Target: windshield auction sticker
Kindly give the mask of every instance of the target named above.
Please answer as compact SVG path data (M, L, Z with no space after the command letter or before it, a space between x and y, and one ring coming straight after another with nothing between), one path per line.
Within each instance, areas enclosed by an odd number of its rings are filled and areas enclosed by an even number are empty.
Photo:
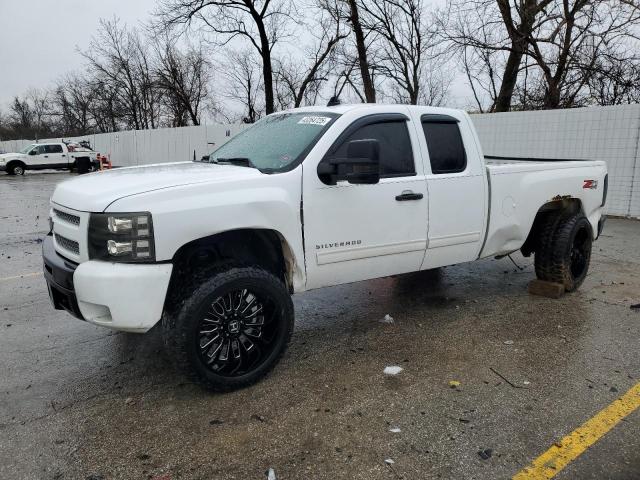
M321 126L327 125L331 121L331 117L317 116L305 116L299 120L298 124L316 125Z

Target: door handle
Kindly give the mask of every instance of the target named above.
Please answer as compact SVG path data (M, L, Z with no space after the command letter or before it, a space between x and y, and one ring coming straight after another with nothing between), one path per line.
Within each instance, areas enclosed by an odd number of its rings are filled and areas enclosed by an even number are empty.
M66 155L64 154L62 154L61 157L66 157Z
M404 201L419 200L423 198L423 194L421 193L407 192L400 194L395 197L396 201Z
M44 158L48 158L48 155L44 155Z

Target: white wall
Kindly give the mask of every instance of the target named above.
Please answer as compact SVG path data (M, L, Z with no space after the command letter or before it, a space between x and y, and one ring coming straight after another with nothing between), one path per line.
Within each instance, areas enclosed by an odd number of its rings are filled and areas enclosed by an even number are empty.
M609 171L609 192L607 206L607 214L640 218L640 104L606 107L593 107L577 109L502 113L473 115L472 119L478 131L485 155L556 158L577 158L606 160ZM121 132L83 136L77 139L89 139L95 150L103 154L110 154L114 166L124 166L192 160L194 151L198 159L226 141L246 126L245 125L214 125ZM0 142L0 150L15 151L32 141L16 141Z
M128 166L193 160L194 151L198 159L210 152L243 129L246 125L238 124L233 125L207 125L176 128L166 128L151 130L123 131L111 133L90 135L79 137L65 137L64 140L89 140L94 150L102 154L110 155L114 166ZM34 142L29 140L0 142L0 149L9 152L17 151L24 146ZM39 142L60 141L60 137L55 139L40 139Z
M623 105L607 107L592 107L576 109L501 113L472 115L485 155L602 160L607 162L609 174L609 190L606 210L607 214L640 218L640 162L639 153L640 119L640 105Z

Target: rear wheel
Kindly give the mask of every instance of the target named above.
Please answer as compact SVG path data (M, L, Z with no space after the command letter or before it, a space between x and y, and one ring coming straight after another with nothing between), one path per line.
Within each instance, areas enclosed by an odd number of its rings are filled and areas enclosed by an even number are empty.
M539 248L536 252L535 259L536 275L542 280L563 284L566 291L571 292L576 290L583 282L586 277L590 262L592 243L592 228L587 218L581 214L559 216L555 219L550 219L543 229Z
M174 309L169 308L163 318L163 328L165 341L180 368L195 380L214 391L228 391L238 389L255 383L270 371L285 352L293 330L294 317L291 299L283 283L269 272L256 267L244 267L218 272L185 290L187 297Z

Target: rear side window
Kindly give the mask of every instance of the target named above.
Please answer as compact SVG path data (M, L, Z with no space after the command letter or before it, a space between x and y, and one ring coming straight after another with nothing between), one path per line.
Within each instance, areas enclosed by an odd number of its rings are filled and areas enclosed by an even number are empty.
M63 146L54 144L52 145L45 145L44 147L45 149L45 153L62 153L63 151L62 147Z
M380 177L391 177L412 176L416 174L412 149L406 121L386 121L364 125L347 137L334 153L334 157L347 158L347 146L350 141L354 140L373 139L378 140L380 147Z
M457 173L465 170L467 162L465 149L457 121L450 116L451 120L444 119L430 120L423 119L422 125L429 153L432 173L436 174Z

